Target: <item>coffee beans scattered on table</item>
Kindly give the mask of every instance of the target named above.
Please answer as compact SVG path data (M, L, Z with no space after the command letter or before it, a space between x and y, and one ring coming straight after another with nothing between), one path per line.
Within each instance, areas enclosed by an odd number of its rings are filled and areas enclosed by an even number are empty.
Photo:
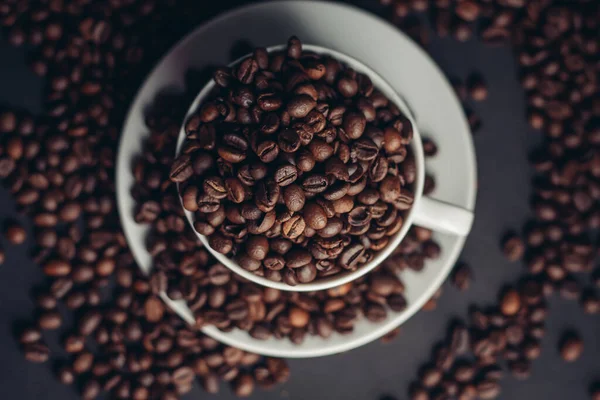
M375 88L368 76L359 73L331 57L303 51L301 42L293 36L284 51L269 53L261 47L233 68L221 67L215 71L216 92L185 123L186 140L181 153L174 161L169 174L171 181L178 183L184 207L195 215L195 231L207 236L211 248L234 259L242 268L269 279L295 285L357 269L374 257L402 227L404 214L412 206L414 194L411 188L415 180L415 163L409 148L413 133L413 126L394 104Z
M513 46L527 103L527 118L532 128L544 134L543 142L530 158L537 175L533 182L532 210L533 218L524 225L524 241L514 234L502 243L506 256L513 261L524 259L528 274L521 278L528 282L535 280L537 284L529 284L527 292L540 293L547 297L558 291L566 299L579 299L584 311L591 312L596 308L596 294L591 288L582 291L579 277L583 274L591 275L591 280L600 288L600 270L593 272L597 244L592 237L600 222L597 204L600 197L597 189L598 167L598 137L597 67L594 60L598 50L598 9L586 1L561 2L557 1L456 1L380 0L382 4L391 6L392 20L402 27L426 7L431 18L431 25L440 37L452 35L459 40L467 40L475 30L484 43L492 45L509 44ZM509 328L506 332L510 341L504 356L510 369L517 378L527 378L531 372L529 366L512 343L527 343L527 354L531 357L540 354L540 343L525 341L526 331L518 326ZM452 83L461 101L485 97L485 78L481 75L467 78L467 84L457 80ZM458 397L466 400L475 397L496 398L500 393L497 383L472 384L475 389L491 388L479 394L469 388ZM508 318L520 303L519 311L528 304L508 289L500 299ZM534 313L536 322L529 330L529 336L538 341L544 336L543 323L538 321L546 313L545 307ZM455 396L418 387L412 393L412 399L446 398ZM471 315L484 330L494 329L485 313L477 311ZM481 126L481 121L470 107L465 109L472 131Z
M127 250L116 218L112 184L115 144L124 113L142 75L138 66L154 64L145 54L155 47L158 54L166 48L156 39L178 40L175 26L155 34L172 1L116 2L8 2L0 7L0 22L4 34L13 45L30 44L32 71L46 78L43 115L39 119L19 110L0 109L0 176L3 185L14 195L18 209L31 217L36 244L33 257L43 265L51 259L65 259L72 267L68 276L49 276L37 302L40 310L53 311L58 303L66 303L59 313L75 314L74 326L63 324L60 331L69 330L64 346L74 359L65 358L57 374L65 384L80 383L86 399L104 390L118 398L143 398L149 395L173 400L189 389L189 367L209 392L217 391L220 380L229 380L239 370L231 385L237 395L247 395L255 386L269 387L288 378L289 370L283 361L244 353L238 365L239 350L219 345L212 340L188 329L166 309L157 324L146 319L158 319L157 304L151 295L170 285L194 261L163 262L162 267L171 272L167 283L158 275L150 280L139 276ZM437 34L466 39L476 30L487 44L513 43L521 68L520 74L526 93L531 126L542 129L546 139L532 162L539 175L535 180L534 221L526 246L525 259L529 272L542 282L542 293L548 297L557 288L573 288L572 282L595 267L590 260L596 245L586 235L598 226L596 148L598 143L596 85L593 60L597 50L598 15L593 2L573 1L566 7L555 2L477 1L479 17L476 28L468 11L455 12L455 1L395 1L396 17L408 20L411 34L425 44L427 36L410 13L430 9ZM508 365L519 377L528 376L528 359L539 356L545 305L528 312L530 322L524 326L523 310L506 320L507 345L497 360L515 360ZM161 211L170 207L180 209L177 198L161 192L169 173L158 168L136 171L149 185L135 196L148 200L138 209L140 218L155 221L154 230L163 233L182 232L185 222L181 215ZM465 398L498 396L502 371L492 363L485 346L479 343L473 381L458 384L459 394ZM493 338L494 347L503 348L495 333L503 323L498 311L474 310L471 315L472 338ZM102 319L90 338L100 345L89 373L75 378L73 361L89 350L79 332L95 324L97 310ZM33 326L20 344L28 361L44 362L51 352ZM177 249L196 239L184 234L159 241L155 251L165 244ZM446 392L454 393L456 386L445 376L431 394L443 398ZM402 257L412 269L419 269L421 254L416 252ZM158 160L146 154L155 163L171 164L174 148ZM185 6L176 19L184 32L193 25L186 24ZM600 269L583 279L600 287ZM114 272L106 262L96 264L98 259L119 259ZM473 128L482 123L472 111L467 114ZM470 369L456 366L458 375L467 380ZM113 276L120 283L113 293L107 285ZM79 311L84 312L86 323L80 327ZM161 148L162 135L150 147ZM209 278L216 283L223 277L217 273ZM106 373L105 357L114 369ZM414 393L430 393L417 386ZM177 124L161 128L179 130ZM170 291L174 298L180 295L175 288ZM531 308L528 301L521 301L522 307ZM241 366L229 373L230 364ZM445 361L443 349L436 357ZM152 121L157 130L162 121ZM120 324L124 312L128 319ZM175 363L184 356L183 365Z
M527 281L518 289L509 289L501 294L502 305L508 295L511 303L510 309L505 305L498 308L491 307L485 310L473 307L470 311L468 324L458 320L451 323L445 340L435 346L430 362L421 369L418 380L411 385L409 395L411 399L448 398L470 399L475 398L490 399L499 397L500 385L503 375L502 365L505 364L515 377L522 378L529 375L531 362L539 357L541 348L540 341L544 334L544 323L547 313L540 285L532 281Z

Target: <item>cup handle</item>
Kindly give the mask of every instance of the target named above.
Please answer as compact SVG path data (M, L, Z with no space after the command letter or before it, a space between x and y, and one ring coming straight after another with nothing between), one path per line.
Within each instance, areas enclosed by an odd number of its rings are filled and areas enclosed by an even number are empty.
M460 236L466 236L469 234L474 218L473 212L455 205L423 196L414 211L414 224L419 225L437 232L452 234Z

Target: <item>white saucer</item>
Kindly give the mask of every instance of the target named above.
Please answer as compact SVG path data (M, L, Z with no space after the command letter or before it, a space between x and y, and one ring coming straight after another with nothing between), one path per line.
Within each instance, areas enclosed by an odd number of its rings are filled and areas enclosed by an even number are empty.
M476 191L476 166L474 149L468 125L459 102L443 74L423 50L391 24L369 13L349 5L309 1L276 1L239 8L218 17L199 27L171 49L147 77L129 111L122 134L116 168L117 198L121 220L129 245L140 268L147 273L153 262L144 242L149 227L134 222L133 213L135 203L130 191L135 181L131 168L135 156L141 153L143 141L149 131L144 123L144 112L155 100L158 94L168 89L184 91L185 74L188 70L229 63L230 50L241 38L255 46L268 46L285 43L290 35L296 35L303 41L334 49L354 57L374 69L404 98L415 115L420 131L435 141L439 147L438 155L427 162L427 172L435 176L437 188L432 197L470 210L474 210ZM223 332L213 327L204 328L203 332L220 341L247 351L271 356L297 358L324 356L353 349L376 339L402 323L418 311L444 281L462 250L465 238L435 233L434 237L443 250L438 260L428 261L422 272L404 271L401 276L406 286L407 309L399 314L391 312L386 320L380 323L372 323L364 319L356 324L353 333L343 336L336 333L327 339L308 336L301 345L295 345L288 340L271 339L263 341L252 338L244 331ZM193 323L192 314L183 302L174 302L163 296L166 302L184 319Z

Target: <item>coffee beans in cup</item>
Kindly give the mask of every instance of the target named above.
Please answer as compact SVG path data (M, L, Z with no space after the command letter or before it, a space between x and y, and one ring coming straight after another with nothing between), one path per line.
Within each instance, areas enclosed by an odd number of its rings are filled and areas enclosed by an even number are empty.
M432 238L432 230L415 226L411 228L401 243L382 265L360 279L325 291L297 293L262 287L238 276L214 259L188 226L175 189L175 183L169 180L159 181L156 177L168 177L177 140L177 125L181 119L180 112L186 96L173 96L166 100L157 99L148 118L148 138L133 169L136 181L132 191L136 200L136 221L150 225L147 248L153 259L154 266L150 280L150 288L153 294L164 290L170 298L185 300L195 316L197 326L213 325L224 331L230 331L237 328L245 331L255 339L264 340L272 338L289 340L299 345L309 336L329 337L336 334L350 334L363 317L373 321L383 321L394 312L402 312L408 304L404 296L404 285L398 274L405 269L420 271L425 267L425 260L439 257L440 247ZM285 239L254 235L247 240L248 256L271 263L283 262L281 258L268 256L271 250L276 249L281 253L293 251L294 242ZM295 269L294 274L312 274L311 269L305 266ZM267 274L284 274L286 268L265 270ZM154 210L146 214L144 210Z
M169 178L178 184L183 207L195 215L194 230L207 237L212 249L233 259L242 268L269 279L295 285L359 268L388 245L390 238L402 228L405 214L413 204L414 160L408 147L413 137L412 125L399 109L375 88L368 76L358 73L332 57L303 51L299 38L291 37L284 51L270 53L260 48L233 67L219 67L214 72L215 90L184 124L186 137L179 154L172 164Z

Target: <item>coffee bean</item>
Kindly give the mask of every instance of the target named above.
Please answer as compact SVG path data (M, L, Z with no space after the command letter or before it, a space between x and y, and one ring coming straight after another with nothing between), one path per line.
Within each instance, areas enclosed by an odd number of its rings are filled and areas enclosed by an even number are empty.
M161 300L156 297L151 296L145 301L144 305L145 315L147 320L151 322L157 322L161 320L163 316L164 310L164 306Z
M82 318L79 321L78 329L80 334L84 336L88 336L95 331L100 324L102 320L102 315L98 311L92 310L84 314Z
M247 252L249 256L256 260L264 260L268 253L270 245L272 246L266 238L259 236L250 236L246 242L246 246Z
M385 202L391 203L396 201L400 197L401 191L401 186L399 178L395 176L388 175L388 176L384 178L380 185L380 193L381 199Z
M593 290L586 290L582 295L580 299L581 305L585 313L590 314L598 314L600 311L600 300Z
M300 136L296 132L295 130L291 129L284 129L278 136L278 144L280 149L284 152L288 153L292 153L296 152L299 148L301 144Z
M272 210L277 202L280 196L280 188L274 181L269 180L265 181L262 181L257 184L255 195L255 199L256 204L260 210L264 212L268 212Z
M363 134L366 126L366 120L365 116L359 113L349 112L344 114L343 124L343 128L346 133L350 139L356 139L360 138Z
M286 187L283 192L283 199L287 208L293 212L297 212L302 210L304 206L305 202L305 195L303 189L297 185L293 184Z
M385 308L382 305L378 304L372 304L368 305L365 311L365 316L369 321L377 323L382 321L386 319L387 315Z
M36 328L30 327L25 329L21 332L19 340L21 344L29 344L38 342L42 339L42 335L40 330Z
M358 90L358 85L357 81L353 79L349 76L345 76L340 78L337 85L338 90L343 97L349 98L353 97L357 94Z
M11 244L18 245L24 243L27 237L27 233L25 229L18 223L13 221L9 223L5 226L5 234L7 239Z
M287 105L287 110L292 118L303 118L307 116L310 112L310 111L314 109L316 105L316 101L308 95L304 95L300 94L290 99Z
M469 289L472 278L472 270L467 264L463 263L459 263L455 268L452 274L451 279L452 284L461 291L465 291Z
M559 347L560 354L563 360L567 362L573 362L577 360L581 355L583 351L583 341L576 332L572 331L568 331L563 334L560 340Z
M46 311L40 314L38 318L38 323L41 329L48 330L53 330L57 329L61 326L62 322L62 318L59 312L54 310L49 310L51 311Z
M75 375L72 369L68 367L63 367L58 371L57 375L60 382L67 385L73 384L75 380Z
M324 209L317 203L310 202L305 204L303 211L306 219L305 221L307 225L313 229L318 230L325 228L327 224L328 220Z
M312 261L312 257L308 251L301 249L293 249L285 254L285 265L290 268L298 268L308 264Z
M254 390L254 381L253 377L249 374L240 374L235 380L233 384L233 389L236 396L241 397L246 397L251 395Z
M218 149L218 153L220 157L224 160L231 163L239 163L245 160L247 155L246 153L249 146L247 140L242 136L238 134L234 133L226 133L222 139L222 145Z
M503 251L506 258L510 261L516 261L520 260L523 256L525 250L524 245L521 239L515 235L510 232L503 241Z
M302 216L298 215L293 215L290 219L283 223L282 233L286 237L292 239L296 238L301 235L304 231L306 226L305 222Z
M507 316L514 315L518 312L521 307L521 301L519 293L513 289L509 289L503 293L500 301L500 305L502 313Z
M262 161L266 163L270 163L274 161L277 157L279 153L279 147L274 141L268 140L259 144L256 150L256 153Z
M44 344L40 342L36 342L34 343L26 344L23 349L26 360L31 362L38 363L42 363L47 361L49 357L50 351L48 347Z
M223 199L227 197L227 190L224 181L219 177L208 177L203 181L203 185L204 193L216 199Z
M476 385L477 393L478 391L478 396L482 399L493 399L498 397L500 392L500 387L497 382L492 380L487 379L483 380Z
M77 374L82 374L86 372L91 369L94 358L93 354L86 352L82 352L75 357L73 361L73 371Z
M194 172L191 162L191 157L188 155L183 155L182 157L178 157L173 165L171 169L170 175L170 179L175 182L183 182L190 178Z
M301 328L307 325L310 317L309 313L302 309L297 307L293 307L289 309L289 314L290 324L294 327Z
M433 388L441 381L442 375L441 371L440 371L434 367L425 367L420 373L420 380L423 387L428 388Z
M277 184L281 186L287 186L293 183L297 179L298 175L297 169L292 165L284 165L279 166L276 170L274 174L274 179Z
M51 260L47 262L44 266L43 271L47 276L56 277L66 276L70 274L71 270L71 265L65 261L56 259L58 260Z
M340 266L346 269L352 269L356 266L360 259L364 255L365 249L362 244L355 243L355 244L348 246L341 254L338 262Z
M297 280L301 283L307 283L311 282L315 280L317 276L317 268L312 262L301 267L296 269L295 273L296 273Z
M476 73L472 73L467 79L467 87L470 95L473 100L478 101L482 101L486 99L488 94L486 84L481 75Z

